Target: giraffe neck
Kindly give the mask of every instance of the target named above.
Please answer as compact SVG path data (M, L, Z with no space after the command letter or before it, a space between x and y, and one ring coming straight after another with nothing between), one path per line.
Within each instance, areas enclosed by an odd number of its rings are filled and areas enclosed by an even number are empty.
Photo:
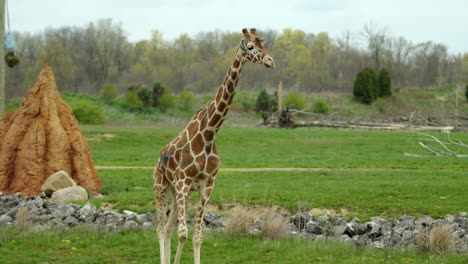
M207 123L207 129L215 132L216 134L220 128L228 112L234 98L235 92L240 76L242 69L244 63L240 51L238 50L228 70L225 78L223 83L217 92L213 100L208 104L207 115L208 122Z

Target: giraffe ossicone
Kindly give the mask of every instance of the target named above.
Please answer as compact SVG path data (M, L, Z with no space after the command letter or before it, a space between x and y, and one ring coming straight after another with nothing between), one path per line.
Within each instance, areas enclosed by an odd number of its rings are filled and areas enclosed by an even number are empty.
M157 232L159 241L161 264L169 264L171 259L171 234L178 219L178 244L174 264L179 264L183 246L188 236L188 231L185 220L185 214L186 200L192 191L199 191L200 195L195 218L193 241L194 263L200 264L200 251L202 240L202 228L204 211L212 192L220 163L215 144L215 137L221 126L232 103L243 66L246 62L250 62L262 64L269 68L275 68L275 62L263 47L262 40L258 38L256 29L243 29L244 38L240 42L239 47L228 70L223 83L219 88L213 100L209 101L205 106L196 111L195 115L185 128L170 142L162 149L153 174L155 198L157 213ZM169 194L171 198L171 205L169 205Z

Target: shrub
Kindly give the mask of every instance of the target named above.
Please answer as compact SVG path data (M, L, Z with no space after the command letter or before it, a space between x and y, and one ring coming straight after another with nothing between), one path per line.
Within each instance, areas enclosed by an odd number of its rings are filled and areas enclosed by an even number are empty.
M304 99L300 93L294 92L292 92L288 94L285 101L285 105L291 108L296 108L294 109L302 110L305 108L306 104L305 100Z
M441 254L453 251L456 244L454 231L451 226L436 225L429 231L420 231L420 233L416 240L417 248L421 251Z
M159 102L159 109L164 112L165 112L169 109L175 107L176 102L175 101L175 97L172 95L170 90L168 89L164 89L164 93L160 96L158 100Z
M148 107L152 106L151 105L152 93L149 88L145 88L147 87L140 89L137 93L138 98L142 101L143 105L143 106Z
M277 110L277 101L276 96L269 95L265 89L261 91L257 97L256 104L256 111L262 115L263 120L264 124L266 124L268 120L270 114Z
M354 83L353 92L354 96L363 103L368 104L372 103L376 97L377 93L377 80L375 72L372 68L366 67L358 73Z
M158 107L160 104L160 97L164 95L165 89L160 83L157 82L153 84L152 91L152 95L151 102L153 107Z
M139 98L136 91L133 89L129 89L126 95L125 96L124 101L126 105L127 106L133 109L135 109L143 107L143 103Z
M194 96L193 92L187 90L183 90L179 95L179 103L181 107L185 110L191 110L196 101L195 94Z
M317 99L315 102L313 110L313 112L317 113L326 114L330 113L331 110L329 104L325 101L321 99Z
M288 233L288 228L289 220L283 216L275 212L275 208L272 208L267 214L262 224L261 232L262 238L266 239L277 240L285 237Z
M465 96L467 103L468 101L468 83L465 88Z
M388 69L384 67L380 72L378 78L379 96L382 97L390 96L392 95L391 86L391 80L390 73Z
M101 107L97 105L91 105L85 102L81 102L76 105L72 106L73 112L78 121L83 124L103 124L105 121Z
M118 96L118 92L116 86L112 83L107 83L103 85L100 90L100 98L106 103L110 103Z
M249 234L251 225L253 224L254 220L251 216L251 212L247 208L240 206L236 206L233 210L225 229L225 232L230 235L239 236L245 236Z

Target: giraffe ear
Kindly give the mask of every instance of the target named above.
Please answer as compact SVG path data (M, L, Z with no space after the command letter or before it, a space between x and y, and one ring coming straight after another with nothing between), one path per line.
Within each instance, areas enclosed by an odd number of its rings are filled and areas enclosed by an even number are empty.
M250 29L251 36L252 35L257 36L257 32L255 28L254 28Z
M250 34L246 28L245 27L242 31L246 39L250 39Z

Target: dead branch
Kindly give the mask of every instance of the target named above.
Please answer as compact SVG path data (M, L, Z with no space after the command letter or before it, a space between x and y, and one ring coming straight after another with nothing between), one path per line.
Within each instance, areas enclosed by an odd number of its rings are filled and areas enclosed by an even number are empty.
M464 144L460 139L457 143L451 139L449 132L447 132L447 137L449 142L443 142L436 137L428 134L419 132L418 134L428 138L419 138L417 139L420 146L421 146L433 155L417 155L419 154L404 153L404 156L419 157L426 157L441 156L465 157L468 157L468 155L462 154L458 154L451 150L448 146L453 145L468 148L468 145ZM430 147L421 141L426 141L438 143L443 149L439 149L434 147Z

